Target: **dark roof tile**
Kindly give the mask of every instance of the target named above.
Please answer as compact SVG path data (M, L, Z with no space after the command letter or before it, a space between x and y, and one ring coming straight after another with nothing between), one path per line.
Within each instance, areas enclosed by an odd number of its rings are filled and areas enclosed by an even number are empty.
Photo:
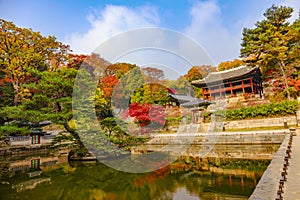
M197 80L191 82L192 85L204 85L216 82L224 82L228 80L243 76L251 73L259 69L258 67L244 66L239 66L241 67L233 68L228 70L217 72L211 72L207 77L203 79Z

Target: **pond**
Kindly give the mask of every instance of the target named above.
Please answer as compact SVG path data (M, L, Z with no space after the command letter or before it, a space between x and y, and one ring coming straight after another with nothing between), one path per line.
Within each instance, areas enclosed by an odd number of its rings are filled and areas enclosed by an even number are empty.
M223 166L231 166L229 170L219 169L211 166L211 169L215 168L214 172L210 170L197 169L191 165L189 165L183 159L159 170L152 172L139 174L122 172L108 167L98 162L91 163L69 162L66 155L52 154L45 154L38 154L19 157L21 156L0 157L0 199L6 200L29 199L52 199L93 200L111 199L120 200L135 200L176 199L180 200L199 199L215 200L216 199L246 199L250 196L263 173L262 169L251 170L234 169L231 164ZM269 162L265 162L265 168Z

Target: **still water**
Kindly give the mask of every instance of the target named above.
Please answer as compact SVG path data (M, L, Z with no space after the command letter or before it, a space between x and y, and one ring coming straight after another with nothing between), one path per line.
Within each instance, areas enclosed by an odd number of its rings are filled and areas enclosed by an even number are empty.
M68 162L67 157L62 155L44 155L32 155L20 157L0 157L0 199L3 200L31 199L47 199L52 200L56 199L89 200L102 200L106 199L111 200L154 200L158 199L163 200L172 199L177 200L202 199L213 200L226 199L230 200L235 199L248 199L262 175L263 171L229 170L227 172L223 170L216 170L212 172L208 170L198 170L183 163L175 165L171 165L160 170L149 173L137 174L121 172L108 167L98 162L92 163L76 163Z

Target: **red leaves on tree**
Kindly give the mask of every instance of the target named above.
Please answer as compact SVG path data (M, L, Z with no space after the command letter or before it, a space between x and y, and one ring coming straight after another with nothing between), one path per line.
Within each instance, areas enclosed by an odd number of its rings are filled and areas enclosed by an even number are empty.
M273 82L273 91L281 91L285 89L285 87L282 81L278 80L277 80ZM300 89L300 79L296 80L297 79L291 79L288 83L289 87L294 87L298 92Z
M297 79L291 79L293 80L289 80L291 81L287 84L291 87L295 87L295 88L298 92L300 89L300 79L296 80Z
M154 105L150 107L149 114L151 121L158 123L162 125L166 124L165 123L165 110L162 106L156 105Z
M162 107L158 105L152 105L144 103L145 104L140 105L136 102L135 102L131 104L128 111L129 116L134 118L134 122L138 124L142 127L144 127L148 125L152 122L153 123L157 123L163 125L165 124L165 109Z

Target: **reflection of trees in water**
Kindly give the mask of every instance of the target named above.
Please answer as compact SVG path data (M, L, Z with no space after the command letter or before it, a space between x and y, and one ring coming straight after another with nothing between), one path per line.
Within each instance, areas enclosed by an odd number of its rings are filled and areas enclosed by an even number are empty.
M50 166L41 167L42 173L37 177L29 177L27 170L8 176L0 177L1 182L0 186L1 196L6 199L32 199L38 196L42 196L46 199L141 199L172 199L174 193L180 188L186 188L187 193L206 199L213 196L224 197L242 196L245 200L252 192L259 177L253 177L244 175L242 176L231 174L212 173L208 171L200 171L195 168L187 168L183 165L173 164L153 172L140 174L126 173L115 170L99 163L90 164L76 163L69 164L60 162ZM21 190L17 193L11 186L30 180L34 180L38 178L50 178L51 182L40 183L34 188L30 190ZM11 163L20 161L14 159ZM50 161L50 159L43 159Z

